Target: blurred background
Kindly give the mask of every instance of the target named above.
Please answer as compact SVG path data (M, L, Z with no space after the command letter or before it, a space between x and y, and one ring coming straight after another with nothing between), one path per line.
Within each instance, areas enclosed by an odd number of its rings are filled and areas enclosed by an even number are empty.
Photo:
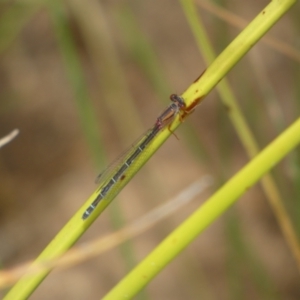
M95 179L100 171L138 138L142 133L153 125L158 115L169 103L169 94L182 93L207 66L199 52L180 3L176 1L90 1L69 0L65 1L0 1L0 137L17 127L20 131L19 136L0 150L0 260L3 268L13 267L38 255L96 188ZM159 150L85 234L78 243L86 242L112 232L122 225L114 221L117 209L125 225L175 196L193 181L209 173L214 179L214 186L185 207L140 236L132 240L128 246L116 249L68 269L51 273L32 295L31 299L96 299L104 295L165 237L226 181L249 161L215 89L178 130ZM300 299L299 271L260 185L256 185L245 194L236 205L211 226L160 274L147 287L137 299ZM260 147L264 147L299 116L300 76L299 69L300 55L299 4L296 4L266 36L282 43L289 51L280 51L261 40L237 66L226 76ZM240 1L236 0L206 1L197 2L198 12L216 53L220 53L242 29L233 23L234 16L222 20L218 11L230 12L249 23L270 1ZM300 194L299 147L274 169L273 175L296 232L300 229Z

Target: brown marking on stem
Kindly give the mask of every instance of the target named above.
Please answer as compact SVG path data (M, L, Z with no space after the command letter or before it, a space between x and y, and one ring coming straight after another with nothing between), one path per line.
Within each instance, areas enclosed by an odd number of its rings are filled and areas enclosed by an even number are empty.
M201 102L204 97L205 96L202 96L197 98L187 107L186 105L186 107L181 109L182 113L180 117L180 121L183 122L186 117L192 113L193 113L197 105Z
M201 102L204 97L205 96L201 96L197 98L187 107L186 107L184 112L187 114L190 114L200 102Z
M206 67L201 74L194 80L194 83L196 83L202 76L205 72L206 71Z

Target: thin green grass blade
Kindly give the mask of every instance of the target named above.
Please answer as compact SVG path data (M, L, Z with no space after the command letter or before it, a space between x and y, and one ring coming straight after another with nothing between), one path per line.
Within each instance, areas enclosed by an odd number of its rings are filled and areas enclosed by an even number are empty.
M56 1L47 2L50 14L52 18L55 32L62 56L67 75L73 92L82 129L88 145L91 151L94 160L97 166L104 165L105 160L103 150L99 141L101 136L98 130L98 123L89 93L84 74L74 40L70 29L67 22L65 10L63 8L63 4L55 0Z

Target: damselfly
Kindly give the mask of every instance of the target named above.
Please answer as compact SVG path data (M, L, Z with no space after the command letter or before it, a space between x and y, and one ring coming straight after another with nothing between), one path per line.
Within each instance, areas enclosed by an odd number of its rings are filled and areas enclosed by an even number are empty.
M105 176L103 175L97 176L101 178L101 182L104 182L104 186L100 185L99 192L97 197L85 211L82 217L83 220L87 219L94 210L101 200L104 199L114 186L124 175L125 171L134 166L134 164L148 146L158 133L161 130L167 126L174 118L180 111L185 109L185 104L183 98L175 94L171 94L170 98L172 102L160 115L157 119L153 127L146 132L146 134L141 137L124 155L120 157L118 163L113 165L113 170L105 171Z

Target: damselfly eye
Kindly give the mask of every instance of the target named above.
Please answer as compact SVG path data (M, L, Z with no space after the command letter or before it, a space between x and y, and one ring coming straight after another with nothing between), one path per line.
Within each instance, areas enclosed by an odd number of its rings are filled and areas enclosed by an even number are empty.
M176 94L171 94L170 96L170 100L175 103L181 108L184 108L185 106L185 104L184 99Z

